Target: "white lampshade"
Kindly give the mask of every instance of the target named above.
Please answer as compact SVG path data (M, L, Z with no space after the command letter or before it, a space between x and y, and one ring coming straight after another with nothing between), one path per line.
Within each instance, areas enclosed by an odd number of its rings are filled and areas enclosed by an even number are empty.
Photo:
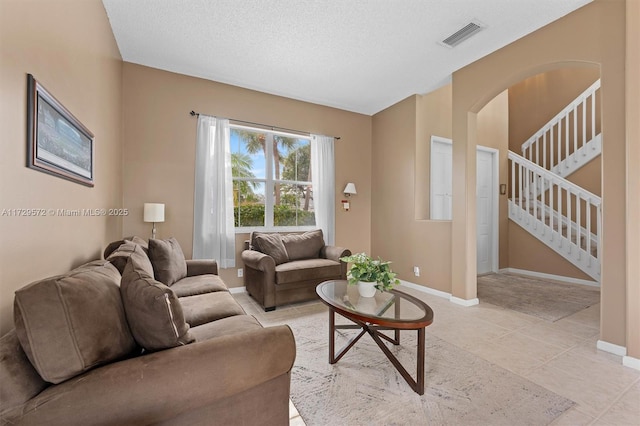
M350 183L347 184L343 192L345 193L343 194L357 194L355 184L350 182Z
M164 222L164 209L165 205L161 203L144 203L144 213L143 218L144 222L153 222L155 223Z

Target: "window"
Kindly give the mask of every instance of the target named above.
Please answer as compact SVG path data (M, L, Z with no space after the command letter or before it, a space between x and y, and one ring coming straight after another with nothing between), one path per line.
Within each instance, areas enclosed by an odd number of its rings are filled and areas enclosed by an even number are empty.
M234 196L234 219L236 230L248 230L258 228L311 228L315 226L315 218L311 177L311 153L310 138L277 132L232 125L230 133L231 154Z

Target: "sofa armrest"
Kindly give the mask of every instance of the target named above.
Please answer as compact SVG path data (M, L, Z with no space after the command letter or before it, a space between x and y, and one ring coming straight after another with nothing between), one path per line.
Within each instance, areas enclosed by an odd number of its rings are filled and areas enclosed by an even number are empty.
M248 266L256 270L267 272L275 272L275 260L270 256L260 252L252 250L246 250L241 253L241 257L245 266Z
M351 256L351 250L344 248L335 246L325 245L321 250L320 255L321 257L339 262L341 257L347 256Z
M277 326L237 333L153 353L99 367L82 375L45 390L22 407L20 420L27 424L102 424L107 418L111 424L152 424L168 420L190 410L201 408L228 397L241 393L275 378L290 373L295 357L295 341L289 326Z
M211 274L218 275L217 261L215 260L195 259L197 260L186 260L187 268L187 275L188 277L200 275Z

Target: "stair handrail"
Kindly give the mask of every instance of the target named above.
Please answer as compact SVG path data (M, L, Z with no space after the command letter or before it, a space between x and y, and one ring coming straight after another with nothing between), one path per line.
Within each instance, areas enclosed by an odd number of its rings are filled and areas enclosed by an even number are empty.
M583 199L587 200L593 204L599 207L601 206L601 196L596 195L574 183L542 167L510 150L508 153L508 158L518 164L522 164L533 171L553 181L557 185L566 190L570 190L575 193L579 193ZM512 193L515 197L514 191L515 191L515 185L512 185ZM514 181L516 176L511 176Z
M601 86L601 80L599 79L586 89L572 101L561 111L557 114L521 145L521 151L523 154L535 143L557 124L567 115L576 108L581 103L585 102L590 96L594 96L592 101L595 105L595 93ZM593 108L592 110L592 131L594 137L595 135L595 113ZM583 120L583 127L585 124ZM584 111L583 114L587 114ZM574 137L578 137L575 134Z

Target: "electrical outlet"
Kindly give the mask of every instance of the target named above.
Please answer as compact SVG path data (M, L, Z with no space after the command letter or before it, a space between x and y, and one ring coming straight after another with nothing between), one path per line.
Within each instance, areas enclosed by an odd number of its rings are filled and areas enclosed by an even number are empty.
M420 275L420 268L418 266L414 266L413 271L414 271L414 275L417 277L421 276Z
M241 268L237 269L237 277L241 278L242 276L243 278L243 270L244 269Z

